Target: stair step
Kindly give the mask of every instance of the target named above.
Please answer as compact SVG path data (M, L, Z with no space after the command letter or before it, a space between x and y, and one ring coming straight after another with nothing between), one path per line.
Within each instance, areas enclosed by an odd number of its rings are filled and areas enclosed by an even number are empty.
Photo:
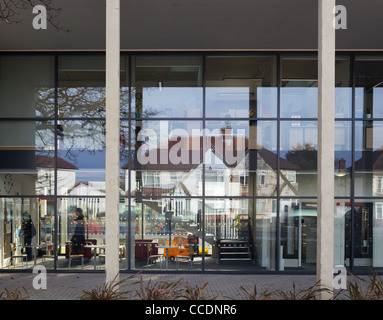
M220 246L220 248L224 249L239 248L249 248L249 246L230 246L224 245L226 246Z
M226 261L238 261L236 260L250 261L253 259L249 258L222 258L219 260Z
M248 255L251 253L247 251L248 252L221 252L221 255L235 255L239 254L239 255L243 254L241 255L245 254Z

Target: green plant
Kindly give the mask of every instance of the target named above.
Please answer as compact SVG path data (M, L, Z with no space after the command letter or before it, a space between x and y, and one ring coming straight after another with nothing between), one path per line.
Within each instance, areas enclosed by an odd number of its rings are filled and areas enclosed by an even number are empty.
M94 289L86 290L82 290L84 294L79 298L82 300L119 300L126 299L126 296L132 291L121 291L121 289L129 285L137 284L138 282L127 283L123 285L122 284L126 281L134 277L134 274L120 281L116 281L118 274L117 274L112 281L110 281L102 286Z
M160 281L153 284L152 285L151 278L145 288L141 275L141 280L140 289L136 290L136 294L139 300L176 300L182 296L181 292L183 291L179 287L180 282L182 278L175 282Z
M28 296L28 294L25 288L23 287L18 287L12 291L7 289L3 289L5 290L0 293L0 299L3 300L26 300L23 296L23 290Z
M205 296L204 289L207 285L209 283L205 283L202 287L197 286L193 287L187 282L185 283L184 284L184 288L183 293L181 296L187 300L214 300L218 297L216 297L209 299Z

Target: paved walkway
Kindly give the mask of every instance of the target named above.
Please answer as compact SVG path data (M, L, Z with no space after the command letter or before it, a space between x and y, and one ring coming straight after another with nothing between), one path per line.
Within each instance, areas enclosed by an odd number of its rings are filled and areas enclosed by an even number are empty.
M241 286L249 292L253 292L255 283L258 292L280 290L293 290L293 282L297 290L301 289L305 289L315 284L316 280L316 275L249 275L227 274L147 274L134 274L134 278L129 278L126 282L140 281L142 275L142 280L145 286L149 283L153 284L158 281L164 281L173 282L181 279L181 283L186 282L193 286L202 286L207 283L204 292L206 298L218 297L216 298L223 301L227 297L240 300L246 298ZM33 286L33 279L38 275L31 273L0 273L0 293L6 289L10 291L20 288L24 288L28 295L22 295L29 300L78 300L85 289L95 289L104 285L105 281L105 277L104 273L47 273L47 288L36 290ZM130 291L135 292L135 289L139 289L138 285L127 286ZM127 278L133 274L121 273L120 280ZM131 298L137 300L137 296Z

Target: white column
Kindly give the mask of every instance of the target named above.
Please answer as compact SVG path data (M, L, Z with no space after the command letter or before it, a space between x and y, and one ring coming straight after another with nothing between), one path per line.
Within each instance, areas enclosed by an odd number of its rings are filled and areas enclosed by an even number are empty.
M119 116L120 84L120 0L106 0L106 171L106 248L105 271L106 282L112 281L119 273L119 189L119 146L120 124ZM119 275L116 279L118 282Z
M334 240L334 130L335 122L334 118L335 100L335 28L333 27L335 0L318 0L318 64L318 211L317 222L318 226L317 231L317 279L322 286L333 289ZM332 294L324 293L319 294L319 299L328 299L332 297Z

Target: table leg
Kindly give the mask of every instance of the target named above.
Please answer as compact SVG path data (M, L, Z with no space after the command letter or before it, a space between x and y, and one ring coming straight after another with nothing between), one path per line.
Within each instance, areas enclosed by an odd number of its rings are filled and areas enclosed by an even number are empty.
M97 248L94 248L94 270L98 269L97 268Z
M166 248L166 268L168 271L168 248Z
M33 248L32 250L34 258L34 266L36 266L36 248Z

